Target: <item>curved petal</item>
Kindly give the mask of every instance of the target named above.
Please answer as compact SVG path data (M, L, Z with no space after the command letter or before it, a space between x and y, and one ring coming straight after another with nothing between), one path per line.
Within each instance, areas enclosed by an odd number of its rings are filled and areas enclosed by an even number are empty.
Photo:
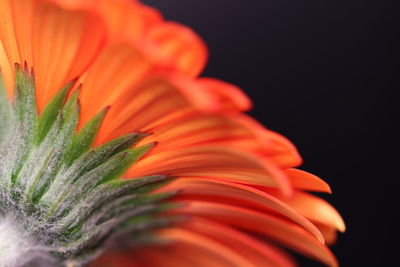
M239 148L247 148L247 142L257 142L253 133L230 117L213 114L195 114L192 116L186 116L160 125L150 130L153 134L143 141L149 142L156 141L160 142L159 150L168 150L182 147L206 144L221 144L229 146L235 146Z
M155 151L169 150L187 146L196 146L206 144L211 144L228 146L249 152L260 158L265 158L281 167L283 158L292 159L297 157L291 148L292 145L282 137L274 132L263 129L262 136L252 127L242 123L242 115L212 114L192 113L192 116L185 116L172 120L167 121L162 124L155 125L148 130L155 133L142 142L158 141L160 144Z
M86 0L82 1L72 0L56 0L65 7L76 8L89 7L101 15L105 20L110 38L115 42L121 42L128 41L151 47L153 55L155 53L159 60L171 68L186 76L193 77L197 76L204 68L208 55L206 46L202 40L190 29L182 25L171 22L165 22L159 12L142 4L138 1L118 0Z
M226 106L225 109L230 110L231 109L235 111L239 110L242 111L249 111L252 107L252 102L248 97L241 89L234 85L217 79L209 78L200 78L195 82L213 94L217 95L220 100L221 104Z
M291 267L295 266L294 262L286 254L282 254L282 251L272 246L270 246L235 229L225 225L201 218L193 217L187 223L183 223L181 227L203 235L215 240L225 246L230 248L238 254L241 255L249 261L255 266L262 267L260 266Z
M173 64L178 71L190 77L197 77L203 69L206 63L208 55L206 46L201 39L188 28L179 24L171 22L167 22L156 26L149 30L148 37L155 46L160 56L164 57Z
M182 214L193 215L202 217L245 230L261 234L273 239L290 248L296 251L320 261L331 266L338 266L337 261L327 247L322 244L305 230L294 224L269 215L243 208L220 204L196 201L185 202L186 205L171 212Z
M133 250L109 253L106 254L97 259L88 266L97 267L144 267L142 266L151 267L168 267L172 266L183 267L187 267L191 265L188 262L182 259L172 251L174 247L170 246L162 246L158 247L156 246L154 247L149 247ZM189 254L192 248L181 245L180 248L187 250Z
M328 193L332 192L329 185L321 179L318 177L314 175L304 171L297 169L288 169L284 171L293 186L298 189L313 191Z
M183 94L174 84L162 77L153 73L151 78L146 79L139 84L133 87L129 87L123 91L116 91L115 94L118 98L114 103L104 123L107 127L103 127L99 135L99 142L103 142L120 135L135 131L140 131L151 132L154 127L167 121L176 119L189 114L194 114L198 112L194 103ZM204 94L200 91L194 91L194 95L198 96L198 100L204 103L209 102L212 106L212 101L208 95Z
M166 191L171 190L176 190L180 192L175 199L179 200L197 200L210 201L255 209L268 213L272 210L293 221L306 229L322 242L323 242L323 238L320 232L315 226L289 205L288 205L271 195L255 189L250 186L243 185L227 182L199 179L197 178L181 178L161 189Z
M254 266L250 261L235 251L231 248L224 245L211 238L193 231L180 228L175 228L171 227L171 228L161 230L156 232L158 235L165 238L186 243L203 248L222 257L229 262L230 262L231 266L236 266L247 267ZM202 257L199 254L198 257ZM212 265L212 262L208 263Z
M105 20L109 31L110 39L117 41L136 41L146 37L151 29L164 22L163 21L161 14L155 9L142 5L139 1L123 0L91 0L94 4L95 7Z
M291 187L282 171L272 163L265 160L261 160L251 154L221 146L200 146L198 147L191 147L155 153L151 152L146 157L130 168L126 175L128 177L137 177L159 173L168 174L174 176L199 177L212 178L231 181L240 183L270 186L280 188L284 194L290 195L291 191Z
M332 227L324 224L315 223L315 224L318 228L324 237L325 241L327 245L331 245L335 243L337 239L338 232L336 227Z
M283 168L295 167L301 164L302 160L296 148L288 139L277 133L269 130L252 118L244 114L237 117L237 120L248 128L251 129L261 145L260 146L252 148L256 151L262 156L266 156Z
M289 197L279 197L279 192L275 191L275 195L272 191L270 193L277 196L284 202L296 210L300 213L307 218L312 221L332 227L342 232L344 232L346 228L345 224L342 218L338 212L329 203L324 200L310 194L296 191Z

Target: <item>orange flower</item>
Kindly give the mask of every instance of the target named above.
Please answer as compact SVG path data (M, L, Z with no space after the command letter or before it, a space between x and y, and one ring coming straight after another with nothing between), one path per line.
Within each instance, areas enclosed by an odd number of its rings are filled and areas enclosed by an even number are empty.
M331 266L337 266L336 259L325 245L335 242L337 230L345 231L343 220L333 207L306 191L330 192L329 186L317 177L295 168L300 165L301 159L296 149L286 138L265 128L243 113L251 108L251 101L235 86L212 78L198 78L206 62L207 54L205 45L190 29L178 24L164 21L158 11L131 0L0 0L0 67L9 99L15 101L18 85L16 80L17 64L34 73L36 106L40 116L64 85L73 81L69 95L79 94L80 111L78 130L82 129L101 111L107 112L93 144L96 147L131 133L146 133L134 147L153 146L144 151L138 161L122 173L124 178L135 179L164 174L175 179L152 192L154 194L175 192L174 196L161 202L180 204L157 214L157 218L179 218L170 224L151 227L151 233L157 240L146 239L149 243L122 250L112 249L97 260L94 266L295 266L293 260L281 247L288 248Z

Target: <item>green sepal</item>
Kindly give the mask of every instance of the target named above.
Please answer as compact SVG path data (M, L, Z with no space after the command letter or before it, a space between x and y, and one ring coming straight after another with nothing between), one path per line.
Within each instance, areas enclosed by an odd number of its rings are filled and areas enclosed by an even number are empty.
M110 181L99 186L92 192L77 204L75 204L73 209L64 217L60 219L61 225L66 225L65 232L70 233L75 229L83 225L88 220L88 225L93 224L101 224L107 220L118 216L112 216L107 219L103 216L108 216L112 214L117 215L122 215L116 211L120 205L123 205L126 212L138 206L139 203L144 204L149 204L158 202L163 199L171 197L176 192L171 192L153 195L145 194L139 194L138 192L140 188L145 187L150 189L154 187L154 184L165 184L165 180L169 177L165 176L150 176L147 177L125 180ZM135 199L135 206L131 204L129 208L124 204L132 199Z
M119 153L113 156L106 161L104 163L81 176L73 184L83 190L90 190L96 186L102 183L106 182L110 180L119 178L130 166L138 160L151 149L155 145L152 143L143 146L126 150Z
M69 169L72 172L79 175L85 172L87 172L102 164L116 154L129 148L144 138L148 134L136 133L132 133L115 139L107 143L93 149L85 153L80 157L73 162ZM69 181L75 182L75 178L73 178ZM68 166L68 162L64 163Z
M78 98L79 94L79 90L75 90L72 94L68 99L61 111L62 126L61 127L61 134L64 138L68 138L69 140L68 146L72 141L75 133L79 118L80 110L80 106ZM62 147L65 151L67 149L66 144Z
M23 130L27 132L26 135L32 138L34 135L34 130L36 129L38 116L37 113L35 91L35 83L34 79L33 74L28 72L26 69L22 69L18 66L16 66L16 78L15 87L16 85L14 104L14 108L18 122L23 126Z
M120 231L129 229L129 232L138 230L151 229L155 227L164 227L177 220L177 217L156 218L151 215L163 210L176 206L168 204L148 204L139 206L114 219L105 221L105 222L93 225L78 235L74 234L71 236L76 236L77 238L73 240L66 240L63 245L65 254L74 254L78 252L83 253L87 250L92 250L98 246L98 242L104 237L105 233L109 233L109 235L119 235Z
M171 192L168 192L156 194L144 194L136 196L129 196L121 198L110 204L102 208L103 215L98 218L97 222L101 223L111 219L115 217L119 217L128 212L137 208L154 203L160 202L173 196L177 194L176 190ZM160 212L161 210L165 210L170 208L170 206L160 207L163 206L159 204L154 206L151 210L152 213Z
M109 221L100 225L94 226L87 232L79 238L72 241L68 240L61 243L60 249L57 251L60 253L66 258L70 257L75 254L82 253L84 249L89 249L93 246L96 246L101 239L111 230L115 222Z
M49 102L40 114L38 124L38 131L36 141L39 144L47 134L61 111L63 105L64 105L67 96L74 82L71 82L58 92Z
M27 196L27 200L34 203L38 201L54 178L58 170L61 166L66 153L71 144L75 133L79 118L80 107L79 106L78 97L79 91L77 90L71 95L62 109L60 114L61 120L60 128L55 140L50 151L53 154L44 172L41 173L32 183L28 183L29 190L26 195Z
M65 192L57 196L59 198L52 204L53 208L50 209L48 214L53 221L55 217L58 218L66 213L73 205L75 203L83 198L87 192L91 192L94 188L100 184L110 180L119 178L132 164L138 160L153 147L153 144L144 145L144 146L123 151L113 156L99 166L78 177L78 179L70 185L65 185Z
M22 69L16 64L16 77L15 84L14 109L15 119L14 124L15 132L14 141L17 147L12 148L14 156L11 174L11 183L14 184L16 180L22 164L32 147L37 128L37 122L38 118L36 106L35 89L35 84L33 74L26 69Z
M144 145L140 147L134 148L121 152L109 159L106 163L101 166L103 176L102 179L97 182L97 185L114 179L118 178L124 174L128 169L130 167L154 147L155 143L149 143L151 144Z
M8 97L4 80L0 71L0 116L1 120L0 131L0 143L1 145L4 139L9 133L12 126L13 114L12 106L11 105Z
M156 215L157 213L173 209L180 207L180 204L174 203L162 203L157 206L150 212L143 214L137 215L139 216L130 217L123 222L118 225L119 231L134 233L135 232L141 232L157 228L165 227L171 225L172 223L184 221L186 218L185 216L177 215L157 217Z
M105 108L95 116L80 130L78 134L74 136L73 142L68 153L68 155L65 161L67 165L70 165L71 163L85 152L89 150L93 143L97 135L100 128L102 122L109 108Z
M150 242L149 238L144 239L146 231L157 228L167 227L174 223L184 220L182 216L169 216L157 217L156 214L161 210L165 210L176 205L166 205L158 203L168 197L165 193L163 198L159 196L154 199L154 203L147 204L144 202L140 205L135 206L134 208L115 218L93 224L94 221L78 228L74 232L65 235L66 239L62 245L65 247L64 254L75 254L74 259L86 261L97 252L102 249L101 243L99 244L100 240L107 238L109 244L118 240L118 247L121 247L121 244L128 245ZM153 239L154 242L159 243L163 241ZM137 236L143 236L139 240Z
M71 186L81 176L91 171L97 167L103 164L113 156L118 153L127 149L142 139L142 138L147 135L139 133L132 133L113 140L105 144L95 148L85 153L73 162L71 166L65 163L64 166L55 177L47 191L44 194L39 201L38 205L43 209L47 209L49 206L56 207L58 202L72 189ZM52 212L49 212L50 215Z

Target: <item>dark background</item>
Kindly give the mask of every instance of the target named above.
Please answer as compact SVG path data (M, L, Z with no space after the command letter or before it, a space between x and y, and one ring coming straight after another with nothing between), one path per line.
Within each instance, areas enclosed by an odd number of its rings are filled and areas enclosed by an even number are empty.
M395 143L398 132L394 131L398 123L395 113L398 100L395 96L395 90L399 90L397 51L400 47L396 39L399 35L396 7L387 1L347 0L343 1L313 0L148 0L144 1L161 9L167 19L178 21L190 26L204 38L210 48L210 61L203 75L220 78L240 86L254 101L255 107L251 114L269 128L285 135L296 144L305 161L303 168L323 178L333 187L334 194L326 197L342 214L347 224L347 232L339 237L339 242L332 248L343 266L396 266L399 251L394 231L400 226L395 217L399 211L398 202L399 171L395 171L400 154ZM304 266L322 266L306 259L299 259Z

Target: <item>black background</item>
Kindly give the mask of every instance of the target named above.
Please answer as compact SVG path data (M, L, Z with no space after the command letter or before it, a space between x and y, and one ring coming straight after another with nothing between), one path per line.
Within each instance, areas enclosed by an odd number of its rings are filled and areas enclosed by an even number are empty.
M339 242L332 248L343 266L396 266L398 250L395 233L399 223L395 219L398 200L399 172L395 170L400 157L395 142L398 135L395 129L398 123L395 113L398 100L394 92L399 89L397 51L400 47L396 40L399 36L396 6L387 1L347 0L343 1L313 0L148 0L144 2L160 8L167 19L178 21L190 26L204 38L210 48L210 61L203 75L219 78L238 85L253 99L255 107L251 114L269 128L285 135L296 144L305 161L302 168L322 177L332 186L334 194L325 197L341 212L347 224L347 232L339 237ZM300 259L302 266L322 266L306 259Z

